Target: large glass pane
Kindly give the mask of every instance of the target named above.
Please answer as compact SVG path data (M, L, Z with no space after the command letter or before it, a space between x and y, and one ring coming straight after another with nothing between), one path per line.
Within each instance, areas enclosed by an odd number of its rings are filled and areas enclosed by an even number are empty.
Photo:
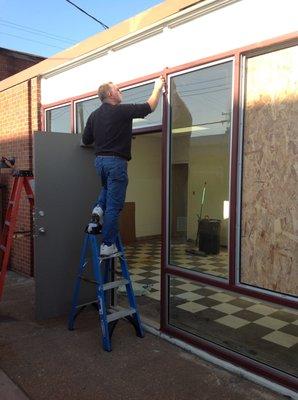
M171 275L169 285L170 298L169 296L170 308L169 323L174 326L206 340L292 375L297 375L298 367L298 360L297 356L298 344L297 331L298 313L293 309L260 300L233 292L195 282Z
M63 132L70 133L71 131L71 122L70 109L70 105L65 105L67 106L58 107L54 109L48 110L46 110L46 131L51 132Z
M174 76L170 80L170 103L171 107L170 128L170 141L171 145L170 164L170 198L169 229L170 235L169 262L173 265L224 278L228 277L228 237L229 215L229 171L231 112L232 72L233 62L227 62L222 64L212 66Z
M100 99L97 97L90 99L81 101L76 103L76 133L83 133L87 120L89 116L95 109L99 107L101 103Z
M143 103L147 101L151 94L154 86L154 83L147 84L132 88L123 90L122 92L123 96L123 103ZM150 114L144 119L133 119L133 127L134 129L154 126L162 124L162 99L160 99L157 107L154 113Z

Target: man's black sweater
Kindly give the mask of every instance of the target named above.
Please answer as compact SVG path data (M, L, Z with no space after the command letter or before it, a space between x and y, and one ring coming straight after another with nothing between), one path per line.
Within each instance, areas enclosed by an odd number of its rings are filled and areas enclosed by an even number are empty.
M113 155L121 157L127 160L131 160L132 118L143 118L152 112L149 103L137 104L124 104L112 105L108 103L103 103L99 108L92 112L87 121L84 131L82 139L83 144L88 145L94 143L96 155Z

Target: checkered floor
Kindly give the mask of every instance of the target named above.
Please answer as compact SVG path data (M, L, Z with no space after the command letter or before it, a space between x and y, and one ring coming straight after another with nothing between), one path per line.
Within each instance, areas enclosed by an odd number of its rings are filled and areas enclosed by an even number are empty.
M173 277L170 282L170 323L182 329L279 369L291 374L297 374L298 368L298 313L294 310L241 295L221 289L201 284L194 283L181 278ZM160 241L155 240L148 242L138 242L132 246L126 246L126 254L133 281L147 289L143 297L138 297L138 302L143 315L159 320L160 280ZM213 274L227 274L227 252L222 252L219 256L199 257L185 253L185 245L178 244L171 250L172 260L177 265ZM194 265L196 261L199 265Z
M179 266L196 271L220 277L227 278L228 276L228 252L226 248L221 247L220 252L218 255L199 256L195 254L191 254L198 251L191 244L179 243L171 245L170 260L171 265Z
M190 243L176 243L171 246L170 257L170 261L171 265L178 266L196 271L201 272L215 276L226 278L228 277L228 253L227 249L222 247L218 255L199 256L194 253L198 250ZM155 239L147 242L137 242L133 245L126 246L126 254L129 259L131 267L144 264L142 263L148 264L148 260L150 260L149 266L155 265L160 269L160 254L161 244L159 240Z

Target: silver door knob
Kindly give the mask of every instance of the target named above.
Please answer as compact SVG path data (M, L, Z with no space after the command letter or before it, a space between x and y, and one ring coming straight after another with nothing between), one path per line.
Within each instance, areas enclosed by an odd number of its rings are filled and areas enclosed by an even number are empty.
M45 232L45 228L43 227L41 227L38 229L39 233L44 234Z

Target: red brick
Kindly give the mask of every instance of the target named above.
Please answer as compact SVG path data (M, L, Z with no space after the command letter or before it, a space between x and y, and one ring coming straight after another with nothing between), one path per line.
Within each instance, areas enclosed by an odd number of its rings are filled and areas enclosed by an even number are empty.
M39 79L35 78L28 82L21 83L2 92L0 99L0 144L1 152L0 156L11 157L9 156L16 156L16 169L32 169L32 151L31 146L33 130L39 130L41 126L40 119L40 84ZM14 239L10 262L10 268L23 274L30 275L33 268L32 239L32 235ZM16 230L30 230L32 218L29 203L26 197L22 194ZM12 178L8 170L2 170L0 177L0 182L7 185L7 189L3 196L4 212L7 206L12 186ZM28 103L30 94L31 90L31 101L30 108ZM38 101L32 101L32 97Z
M0 50L0 81L23 70L30 67L35 64L45 59L44 57L16 51L2 48ZM25 93L25 91L22 92Z

